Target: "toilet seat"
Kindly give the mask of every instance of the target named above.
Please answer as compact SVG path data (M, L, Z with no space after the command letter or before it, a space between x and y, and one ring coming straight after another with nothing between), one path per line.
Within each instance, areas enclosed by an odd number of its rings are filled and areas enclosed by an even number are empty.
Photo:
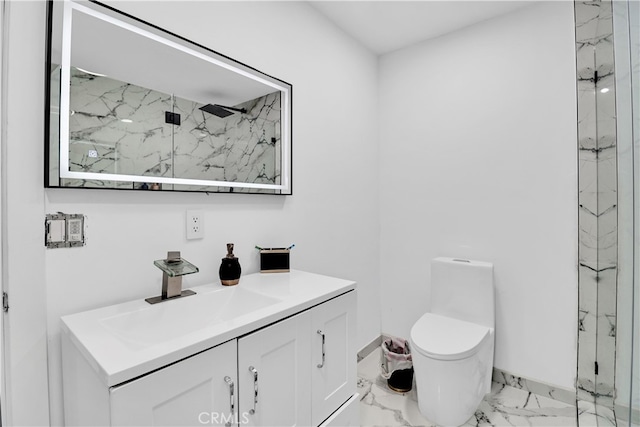
M444 360L458 360L467 358L478 352L484 342L491 336L492 328L452 318L431 313L425 313L413 326L410 333L413 350L433 359Z

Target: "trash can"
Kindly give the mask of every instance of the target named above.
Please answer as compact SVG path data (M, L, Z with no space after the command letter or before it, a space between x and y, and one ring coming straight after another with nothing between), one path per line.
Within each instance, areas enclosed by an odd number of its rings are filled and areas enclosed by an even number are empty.
M395 337L386 337L383 341L381 355L381 374L383 378L387 380L388 387L394 391L404 393L412 389L414 369L408 341L404 339Z

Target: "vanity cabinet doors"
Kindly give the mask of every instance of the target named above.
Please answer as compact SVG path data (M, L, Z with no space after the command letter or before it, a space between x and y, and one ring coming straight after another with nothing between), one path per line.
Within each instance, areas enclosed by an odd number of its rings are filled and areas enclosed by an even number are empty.
M247 421L242 425L257 426L311 426L311 372L309 367L311 340L311 311L306 311L243 337L238 339L238 371L240 394L240 421Z
M112 426L172 426L225 425L228 420L237 420L237 388L236 369L237 347L235 339L218 346L124 384L110 388L110 410ZM233 386L233 409L235 413L231 415L232 389Z
M240 421L247 420L246 425L259 426L318 426L330 416L356 393L356 367L355 326L356 292L349 292L299 314L238 339L238 373L240 393Z
M284 426L357 425L356 362L355 333L356 291L350 291L285 319L111 388L105 388L74 348L68 339L63 340L67 375L65 381L66 417L69 425L96 424L118 426L195 426L199 425L238 426Z
M355 322L356 292L350 292L315 307L311 310L312 316L312 400L312 425L319 425L356 392L356 373Z

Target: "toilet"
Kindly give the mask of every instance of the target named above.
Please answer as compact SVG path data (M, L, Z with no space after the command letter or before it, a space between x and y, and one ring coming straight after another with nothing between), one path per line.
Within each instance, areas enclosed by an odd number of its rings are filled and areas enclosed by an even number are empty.
M493 267L491 263L452 258L436 258L431 261L431 289L430 308L414 324L410 333L410 339L419 408L422 414L429 420L441 426L458 426L465 423L475 412L483 398L491 389L495 336Z

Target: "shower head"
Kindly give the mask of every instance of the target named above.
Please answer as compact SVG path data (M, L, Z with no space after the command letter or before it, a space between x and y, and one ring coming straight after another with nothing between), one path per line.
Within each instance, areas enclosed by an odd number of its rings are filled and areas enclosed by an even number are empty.
M243 108L240 109L232 107L223 106L216 104L208 104L199 108L203 111L221 118L224 118L231 115L235 112L245 113L248 111Z

